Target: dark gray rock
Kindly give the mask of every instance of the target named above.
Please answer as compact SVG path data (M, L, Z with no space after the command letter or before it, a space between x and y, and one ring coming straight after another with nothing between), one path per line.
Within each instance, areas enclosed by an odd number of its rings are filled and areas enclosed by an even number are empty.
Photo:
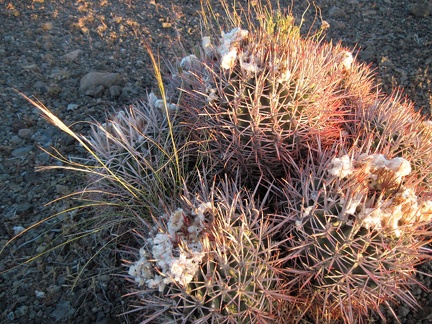
M29 307L27 305L23 305L19 307L15 310L15 317L18 318L25 316L28 312Z
M57 321L61 321L66 319L74 314L76 310L72 306L69 302L70 301L60 301L57 305L57 306L51 314L51 317L55 319Z
M108 88L114 85L118 85L122 83L121 75L117 73L99 72L89 72L81 78L79 90L81 94L82 93L87 94L92 91L96 93L100 92L101 87L104 88Z
M346 12L342 9L338 7L334 6L330 8L328 12L329 16L333 18L345 18L347 16Z
M33 148L33 146L24 146L26 147L21 147L13 150L11 153L12 156L18 158L22 158L26 156Z
M120 96L122 92L122 87L118 85L114 85L114 86L109 87L109 91L111 96L114 98L116 98Z
M30 138L30 137L33 132L33 130L28 128L23 128L18 131L18 136L24 139L26 139Z
M63 56L65 60L69 61L73 61L77 60L77 59L79 55L82 51L79 49L69 52Z
M28 203L21 203L16 206L16 213L19 214L24 214L29 212L35 207L32 204Z
M416 3L408 6L408 10L410 14L416 17L426 17L430 15L432 10L432 4L422 3Z

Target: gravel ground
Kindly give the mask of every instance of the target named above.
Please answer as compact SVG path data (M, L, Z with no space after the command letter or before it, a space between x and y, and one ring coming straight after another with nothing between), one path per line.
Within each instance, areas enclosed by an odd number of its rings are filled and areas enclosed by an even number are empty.
M34 167L58 163L39 148L55 147L65 155L80 156L84 153L76 142L45 122L31 105L16 93L14 89L37 98L75 131L86 134L89 125L77 121L103 120L107 112L126 105L145 96L146 90L155 86L150 61L143 44L147 43L165 59L170 60L174 55L173 50L177 32L186 38L185 49L189 49L199 39L199 0L178 0L174 2L158 0L55 0L28 0L14 1L0 0L0 249L18 232L53 214L64 211L70 206L68 201L46 205L51 200L74 191L79 185L80 177L63 171L36 172ZM50 252L50 247L61 244L71 227L87 214L64 213L31 230L7 246L0 256L0 323L125 323L133 320L120 314L128 310L129 300L120 296L127 292L124 280L115 274L121 273L121 262L119 254L109 250L95 254L105 243L88 236ZM415 107L429 114L432 103L432 1L352 0L334 1L322 0L315 3L321 8L321 17L329 23L328 39L356 49L360 60L372 64L377 73L377 82L381 83L384 91L390 93L397 87L403 87L407 96L415 103ZM418 289L413 290L423 308L415 312L402 305L395 309L402 323L432 323L432 294ZM32 263L4 272L38 253L48 252ZM104 73L104 84L95 84L90 72ZM300 18L306 5L295 5L294 14ZM426 287L432 288L431 279L424 275L420 279ZM305 16L306 24L313 20L314 8ZM432 264L424 264L422 271L432 273ZM86 264L79 281L73 281Z

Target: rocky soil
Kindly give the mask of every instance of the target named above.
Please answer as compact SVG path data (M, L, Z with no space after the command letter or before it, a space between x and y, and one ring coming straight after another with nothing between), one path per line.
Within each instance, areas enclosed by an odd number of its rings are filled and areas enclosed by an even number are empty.
M38 225L7 245L0 255L0 323L126 323L134 319L120 314L130 310L130 300L121 296L127 292L124 279L118 276L123 270L119 254L108 249L100 249L111 239L100 240L88 235L69 244L62 245L75 225L86 216L85 212L78 214L66 211L74 202L68 200L47 205L52 200L76 190L80 185L80 177L73 173L55 170L36 172L36 167L60 163L42 150L53 146L66 156L80 157L85 153L75 141L44 121L33 106L16 91L38 99L75 131L86 134L90 126L79 121L103 121L107 113L143 98L148 90L155 86L150 60L144 45L148 44L164 60L173 60L177 35L185 37L184 49L188 52L199 39L199 0L164 1L160 0L24 0L18 1L0 0L0 250L15 235L34 224ZM356 52L359 60L370 63L377 71L377 80L388 94L402 86L405 93L425 114L429 114L432 104L432 1L356 0L319 0L315 3L321 10L321 17L330 24L327 39L342 43ZM395 308L401 323L432 323L432 294L417 288L413 291L423 308L414 312L403 305ZM304 17L306 25L313 21L316 10L312 7ZM307 5L295 5L294 12L299 19ZM423 274L420 279L426 287L432 288L431 279ZM424 264L422 271L432 274L432 264ZM39 253L45 253L31 263L22 263ZM42 223L38 223L57 212L61 214ZM95 73L103 73L103 78L96 82ZM213 0L216 10L220 9L217 0ZM281 1L283 8L292 1ZM51 252L52 247L61 245Z

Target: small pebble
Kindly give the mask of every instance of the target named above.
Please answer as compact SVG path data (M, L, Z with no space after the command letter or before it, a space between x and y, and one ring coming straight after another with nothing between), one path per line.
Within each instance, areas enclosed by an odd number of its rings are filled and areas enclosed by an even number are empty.
M64 185L58 184L56 186L56 193L64 195L64 194L68 193L69 189L69 187Z
M333 18L345 18L346 16L346 14L344 10L339 8L339 7L334 6L329 9L329 16Z
M47 246L47 245L43 243L41 244L40 244L36 250L36 253L39 254L43 253L46 250Z
M80 105L76 104L71 103L73 104L68 104L67 109L68 111L72 111L78 108L79 106Z
M21 128L18 132L18 136L24 139L26 139L30 137L30 135L34 132L30 129L26 128L22 129Z
M7 314L7 318L9 321L13 321L15 319L15 315L14 312L10 312Z
M77 60L77 59L79 55L82 51L79 49L72 51L68 53L63 56L67 61L73 61Z
M25 147L21 147L14 150L11 153L13 157L21 158L26 156L33 148L33 146L27 146Z
M16 226L12 227L12 229L14 233L14 235L17 235L21 233L25 230L25 228L21 226Z
M110 86L109 89L110 95L114 98L116 98L120 96L122 92L122 87L117 85L113 85L115 86Z
M25 305L18 307L15 312L15 316L18 318L25 316L28 312L28 308L30 308L26 305Z
M42 24L42 29L45 31L50 31L53 27L53 23L51 22L46 22Z

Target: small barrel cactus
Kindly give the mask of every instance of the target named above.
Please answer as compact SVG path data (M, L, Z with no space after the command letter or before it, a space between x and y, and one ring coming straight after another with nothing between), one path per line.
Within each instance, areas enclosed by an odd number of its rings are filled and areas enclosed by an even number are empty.
M201 149L209 153L213 162L219 161L219 168L228 170L239 169L244 176L259 179L262 174L271 179L286 176L298 160L309 155L308 151L329 148L342 136L347 108L343 105L345 94L339 90L351 63L346 60L351 54L339 47L333 47L298 37L287 37L284 43L278 41L281 31L277 30L270 34L260 31L255 34L237 27L230 32L223 34L218 45L214 45L206 39L200 58L193 55L182 61L178 75L182 82L179 105L183 114L183 123L189 127L192 138L201 144Z
M425 194L430 191L432 166L430 162L430 154L432 151L432 123L414 111L413 104L402 98L400 93L396 93L392 96L383 98L379 96L372 102L367 105L357 105L354 115L357 122L347 124L347 131L351 136L355 138L356 146L361 147L365 154L367 149L369 153L380 153L390 157L401 157L407 159L410 163L413 170L413 175L422 182L426 190Z
M360 323L373 310L385 320L381 305L389 306L400 301L411 307L419 306L409 290L411 286L418 283L415 278L415 268L420 261L428 259L428 250L424 248L428 243L432 218L432 199L422 193L423 186L417 184L419 180L409 161L400 157L387 158L382 154L362 154L352 157L345 155L339 158L323 159L320 166L311 164L302 171L302 176L292 184L287 182L283 185L285 198L285 220L291 223L287 227L287 269L289 281L298 288L298 296L309 301L302 307L296 305L298 312L306 312L310 318L328 323L340 320L351 323Z
M135 103L129 107L112 114L104 124L94 124L88 142L91 148L92 156L91 160L96 163L93 167L93 172L89 172L93 189L106 193L112 197L112 201L134 205L138 205L144 209L158 205L161 194L171 195L177 190L178 182L178 176L173 175L173 171L175 162L172 158L174 151L178 149L172 142L170 137L175 134L174 142L180 146L181 139L178 131L171 132L168 117L173 119L172 129L176 127L174 117L165 114L163 101L150 92L145 100ZM174 105L168 103L170 111L175 111ZM187 161L181 160L182 164L187 165Z
M279 321L288 301L292 298L285 290L280 270L279 243L271 241L274 229L271 220L255 206L254 198L245 191L227 183L221 182L210 196L202 197L198 200L183 199L183 207L175 211L168 217L162 217L158 228L165 228L164 232L155 231L155 236L147 239L146 247L140 250L141 259L132 265L129 272L139 285L151 290L143 296L143 300L153 300L146 303L150 314L157 312L150 307L159 307L177 323L269 323ZM151 323L156 320L149 316Z

